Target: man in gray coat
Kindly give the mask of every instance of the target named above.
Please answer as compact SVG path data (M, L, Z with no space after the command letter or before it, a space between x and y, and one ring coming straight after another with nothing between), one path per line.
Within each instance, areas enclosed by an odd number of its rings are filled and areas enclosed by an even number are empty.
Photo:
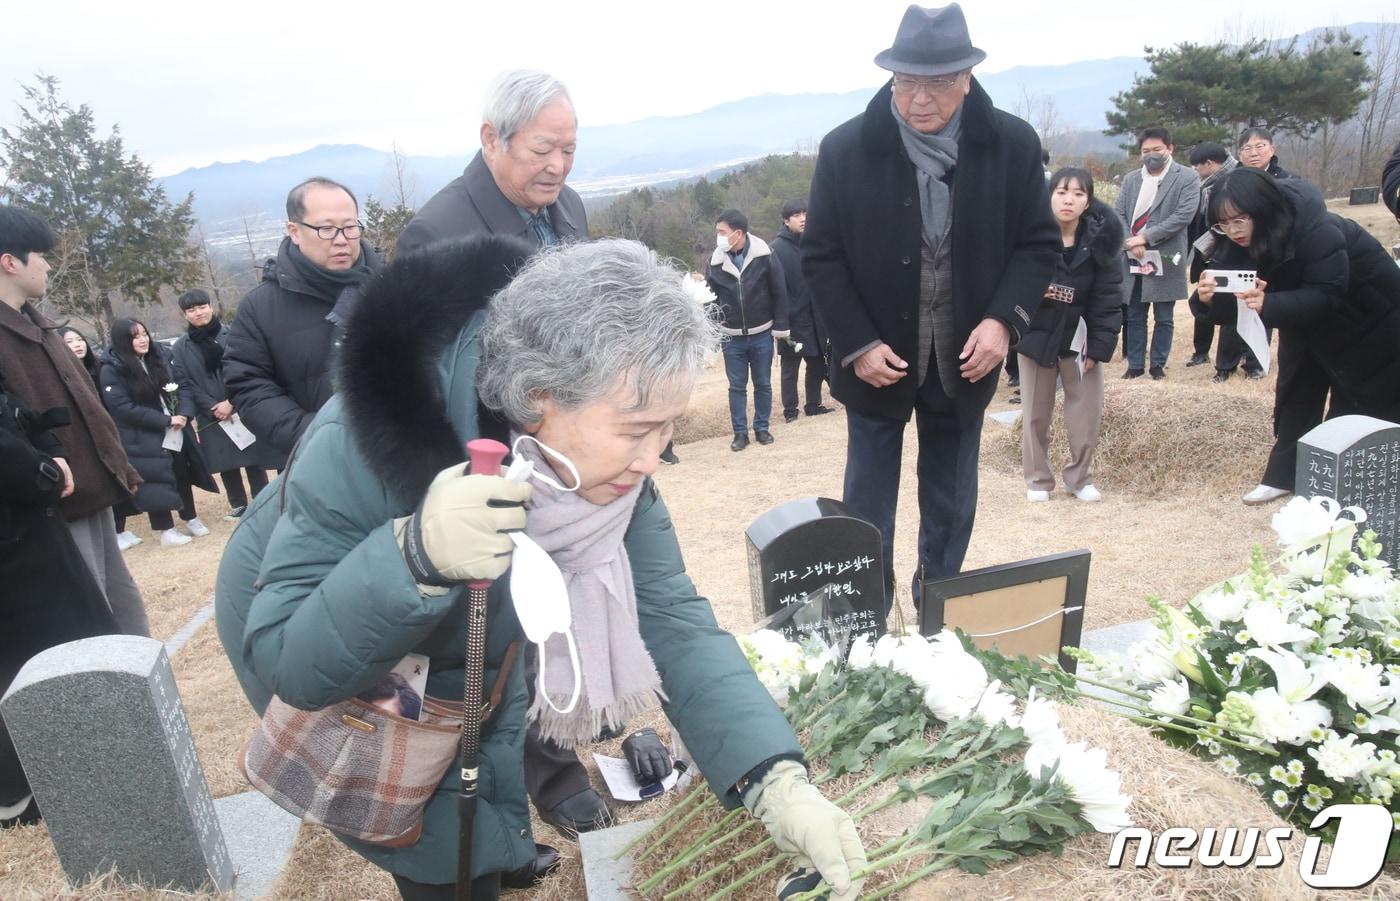
M1124 246L1130 257L1130 272L1141 269L1141 274L1131 274L1131 291L1124 318L1124 348L1128 366L1123 378L1138 378L1144 374L1144 357L1147 352L1147 306L1151 304L1154 323L1149 364L1152 379L1162 379L1172 343L1174 304L1190 294L1187 284L1188 252L1187 230L1201 204L1200 179L1190 167L1174 162L1170 131L1161 127L1149 127L1139 135L1138 144L1143 167L1125 175L1115 208L1129 235Z
M501 74L489 89L480 130L481 149L461 175L438 192L420 209L397 240L396 255L408 255L434 242L483 233L515 235L540 247L587 236L587 222L582 200L565 182L573 164L578 123L566 86L552 76L539 71L517 70Z

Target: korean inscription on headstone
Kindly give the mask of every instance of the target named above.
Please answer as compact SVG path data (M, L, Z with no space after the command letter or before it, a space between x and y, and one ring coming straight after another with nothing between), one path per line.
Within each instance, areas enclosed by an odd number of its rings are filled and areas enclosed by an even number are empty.
M746 529L750 577L755 619L761 621L801 603L806 606L793 617L780 617L780 629L789 639L829 630L842 634L883 634L887 611L883 575L884 568L879 529L854 516L844 504L828 498L806 497L787 502L764 513Z
M74 884L114 867L120 877L146 885L172 885L187 892L210 886L225 891L233 884L234 868L162 643L139 636L114 635L79 640L50 648L29 660L12 683L0 706L65 873Z
M1366 511L1367 519L1361 529L1374 530L1383 546L1383 555L1393 566L1400 563L1400 425L1368 416L1349 415L1327 420L1303 436L1298 445L1295 491L1300 496L1333 498L1343 506L1357 506Z

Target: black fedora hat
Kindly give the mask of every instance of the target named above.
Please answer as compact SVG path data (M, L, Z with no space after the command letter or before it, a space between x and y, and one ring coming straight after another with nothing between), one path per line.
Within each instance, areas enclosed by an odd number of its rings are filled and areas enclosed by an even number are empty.
M915 5L909 6L902 19L893 45L876 56L874 61L877 66L891 71L919 76L933 76L949 74L971 68L985 60L986 54L971 44L964 15L958 2L939 8L925 8Z

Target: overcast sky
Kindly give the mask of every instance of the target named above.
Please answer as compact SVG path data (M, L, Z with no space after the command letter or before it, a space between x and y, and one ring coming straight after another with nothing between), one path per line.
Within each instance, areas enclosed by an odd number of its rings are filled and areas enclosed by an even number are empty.
M545 0L437 3L408 0L374 3L170 2L104 3L49 0L18 18L5 16L6 47L0 55L0 124L14 124L21 83L38 71L60 78L66 100L92 106L102 131L119 122L127 146L163 174L220 160L261 159L326 143L359 143L387 149L392 141L413 154L466 154L476 146L482 93L491 76L503 69L526 66L548 69L568 83L583 124L613 124L656 115L682 115L753 94L843 91L877 85L884 77L871 58L890 44L907 3L882 0L852 2L744 0L685 4ZM1088 3L1071 0L974 0L964 5L974 43L988 53L985 70L1142 54L1142 46L1211 41L1251 33L1284 36L1314 27L1395 18L1395 0L1269 0L1178 3Z

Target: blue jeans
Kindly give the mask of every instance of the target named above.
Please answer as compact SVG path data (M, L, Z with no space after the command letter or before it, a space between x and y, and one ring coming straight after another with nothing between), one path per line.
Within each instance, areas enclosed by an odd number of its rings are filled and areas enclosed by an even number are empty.
M1153 332L1151 341L1150 362L1151 367L1162 367L1166 365L1172 342L1175 301L1147 303L1132 300L1127 306L1124 333L1125 356L1130 369L1144 370L1144 357L1147 351L1147 307L1152 306L1153 322Z
M774 349L770 330L745 336L725 336L722 346L726 373L729 385L729 402L732 429L735 435L747 435L747 384L751 372L754 389L754 412L753 427L755 431L768 431L772 403L771 374Z
M968 409L967 404L945 395L936 372L931 369L915 400L918 446L916 469L920 524L918 542L918 567L913 575L914 595L918 601L920 569L929 581L955 575L960 571L969 543L976 513L982 408ZM893 596L893 541L905 420L863 414L847 407L848 452L842 500L859 517L875 525L881 532L887 590L886 611Z

